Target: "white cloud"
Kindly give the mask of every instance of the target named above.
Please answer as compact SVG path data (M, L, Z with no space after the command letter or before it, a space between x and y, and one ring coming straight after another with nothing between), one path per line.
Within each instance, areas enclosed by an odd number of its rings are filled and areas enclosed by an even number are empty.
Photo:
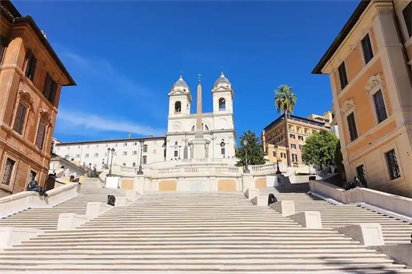
M78 112L70 112L60 109L57 118L57 122L58 126L62 124L64 125L65 130L74 131L78 133L83 129L91 129L95 131L106 132L122 132L139 135L140 136L147 136L151 135L156 136L164 136L165 131L161 129L149 127L131 122L104 118L94 114Z

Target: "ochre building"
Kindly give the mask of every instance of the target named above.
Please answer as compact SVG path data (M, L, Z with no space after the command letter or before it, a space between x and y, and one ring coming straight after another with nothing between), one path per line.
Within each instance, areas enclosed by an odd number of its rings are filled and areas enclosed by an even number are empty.
M262 139L263 150L267 155L270 161L274 163L278 161L282 162L287 162L286 138L288 138L291 163L293 165L298 165L302 164L301 151L305 142L306 138L312 134L321 130L330 130L330 126L332 115L330 112L326 112L323 116L313 114L306 118L290 115L287 120L287 124L288 132L285 133L284 116L282 115L263 129L261 140Z
M33 176L43 186L48 176L49 164L51 156L51 146L61 90L62 86L76 85L74 81L48 42L44 34L30 16L22 16L10 1L1 1L0 38L1 43L0 54L0 160L0 195L3 196L25 190L28 183Z
M331 83L333 96L333 104L340 131L340 138L345 169L347 179L352 180L356 175L371 188L396 194L412 197L412 163L411 159L412 127L412 89L411 85L412 43L412 4L410 0L374 0L370 1L361 1L348 21L312 72L316 74L329 74Z

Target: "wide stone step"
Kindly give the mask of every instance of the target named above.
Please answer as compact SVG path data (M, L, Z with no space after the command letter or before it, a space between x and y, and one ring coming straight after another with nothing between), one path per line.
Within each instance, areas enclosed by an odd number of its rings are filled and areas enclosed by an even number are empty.
M379 270L383 272L392 270L403 269L404 265L386 264L379 264L375 263L371 265L369 264L347 264L336 262L332 262L329 264L323 264L305 265L303 260L300 264L283 265L279 264L259 265L259 268L255 265L218 265L212 266L208 264L202 265L171 265L167 264L159 265L143 265L141 266L132 264L124 265L106 265L102 266L96 265L83 265L79 264L73 265L60 264L52 265L2 265L2 271L13 270L33 270L78 271L87 271L91 270L112 271L149 271L153 270L158 271L243 271L266 271L289 271L304 270L308 271L329 270L348 270L346 271L354 270L358 271L363 270Z
M233 266L246 266L253 265L257 266L280 265L284 266L302 263L306 265L334 265L357 264L389 264L393 262L393 260L382 258L341 258L309 259L307 258L303 259L299 258L291 259L253 259L226 258L222 259L192 259L188 260L174 259L154 259L150 260L142 259L123 259L115 260L115 263L119 265L149 266L157 265L184 266L195 265L214 266L218 265ZM34 265L44 265L65 264L69 265L73 264L88 265L94 265L100 267L114 264L113 261L109 259L103 260L87 259L89 260L78 260L74 259L70 260L64 260L60 259L50 260L46 257L42 259L32 259L18 260L10 259L0 262L1 266L19 265L19 266L23 264L27 266Z

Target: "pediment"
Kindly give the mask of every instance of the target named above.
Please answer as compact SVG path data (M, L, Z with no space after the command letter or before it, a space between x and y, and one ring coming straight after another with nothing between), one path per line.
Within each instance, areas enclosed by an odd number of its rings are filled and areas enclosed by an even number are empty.
M383 81L382 77L380 73L379 73L375 75L371 77L370 77L365 88L368 92L371 92L377 89L379 89L383 87Z
M351 112L355 109L355 105L353 99L349 99L345 101L341 108L341 112L344 114L347 114Z

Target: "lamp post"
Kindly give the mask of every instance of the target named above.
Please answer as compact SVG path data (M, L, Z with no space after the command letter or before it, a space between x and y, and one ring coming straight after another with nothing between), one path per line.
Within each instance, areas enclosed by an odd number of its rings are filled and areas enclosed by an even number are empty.
M246 173L250 173L248 166L247 150L247 147L248 143L246 139L243 140L243 144L245 147L245 168L244 172Z
M142 158L143 154L142 156L143 152L143 146L144 142L142 139L140 142L139 140L140 146L140 155L139 168L137 172L137 174L143 174L142 166L142 162L143 156Z
M281 174L279 167L279 162L277 157L277 153L278 147L279 146L275 145L274 150L275 150L275 154L277 166L277 169L276 174Z
M111 149L109 148L107 148L107 158L106 169L108 169L109 165L109 158Z
M109 172L108 176L111 176L112 174L112 170L113 158L115 151L115 150L113 147L112 149L108 149L108 152L111 152L111 159Z

